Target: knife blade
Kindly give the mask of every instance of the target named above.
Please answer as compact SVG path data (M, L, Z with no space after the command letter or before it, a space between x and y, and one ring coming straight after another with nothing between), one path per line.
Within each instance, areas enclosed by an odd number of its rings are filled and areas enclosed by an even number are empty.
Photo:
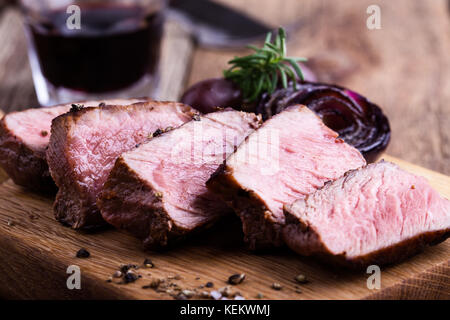
M194 38L200 46L209 47L233 48L240 47L252 42L264 39L265 35L274 29L265 24L252 18L245 14L224 5L208 0L172 0L169 4L168 16L176 20L189 29Z

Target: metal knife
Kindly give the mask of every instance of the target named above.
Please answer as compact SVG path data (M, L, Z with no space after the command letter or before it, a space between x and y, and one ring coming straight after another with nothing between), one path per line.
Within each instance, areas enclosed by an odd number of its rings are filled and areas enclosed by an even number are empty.
M261 22L233 9L219 3L208 0L171 0L169 4L168 17L175 19L185 27L189 29L194 38L200 46L209 47L233 48L245 46L247 44L254 41L263 40L266 34L274 29Z

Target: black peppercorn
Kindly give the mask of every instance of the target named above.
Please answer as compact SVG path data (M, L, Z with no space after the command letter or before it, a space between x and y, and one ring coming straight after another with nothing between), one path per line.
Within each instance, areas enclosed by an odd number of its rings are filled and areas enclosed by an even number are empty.
M79 250L76 255L77 258L89 258L90 256L90 252L83 248Z

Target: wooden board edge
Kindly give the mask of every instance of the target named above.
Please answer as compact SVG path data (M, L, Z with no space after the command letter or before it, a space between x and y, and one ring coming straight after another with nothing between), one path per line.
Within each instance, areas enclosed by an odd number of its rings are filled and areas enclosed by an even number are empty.
M37 254L24 244L12 238L5 238L1 246L2 256L9 256L0 267L0 281L6 285L0 291L0 295L14 298L29 299L34 298L43 299L133 299L133 297L120 290L111 290L110 286L99 284L96 277L92 278L85 274L85 283L97 283L95 290L88 287L81 291L73 291L63 288L65 294L59 295L68 276L61 262L55 260L48 251L40 252L33 263L22 257L30 257ZM412 277L360 299L450 299L450 259L420 273L415 273ZM44 290L40 292L29 292L26 283L32 283L33 279L45 279ZM33 266L39 265L38 260L47 262L49 267L45 270L37 269ZM391 157L386 157L387 160L395 162L402 161ZM25 274L20 271L26 263ZM442 175L436 172L427 170L436 175ZM14 271L9 273L5 270Z

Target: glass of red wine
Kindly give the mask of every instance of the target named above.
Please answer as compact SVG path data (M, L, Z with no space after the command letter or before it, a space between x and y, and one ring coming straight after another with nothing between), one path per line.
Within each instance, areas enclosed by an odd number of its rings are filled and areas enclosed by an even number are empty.
M20 0L25 19L26 31L29 44L29 55L35 87L39 103L43 106L86 100L99 100L108 98L153 96L157 95L158 69L166 0L79 0L75 1L57 0L38 1L34 0Z

